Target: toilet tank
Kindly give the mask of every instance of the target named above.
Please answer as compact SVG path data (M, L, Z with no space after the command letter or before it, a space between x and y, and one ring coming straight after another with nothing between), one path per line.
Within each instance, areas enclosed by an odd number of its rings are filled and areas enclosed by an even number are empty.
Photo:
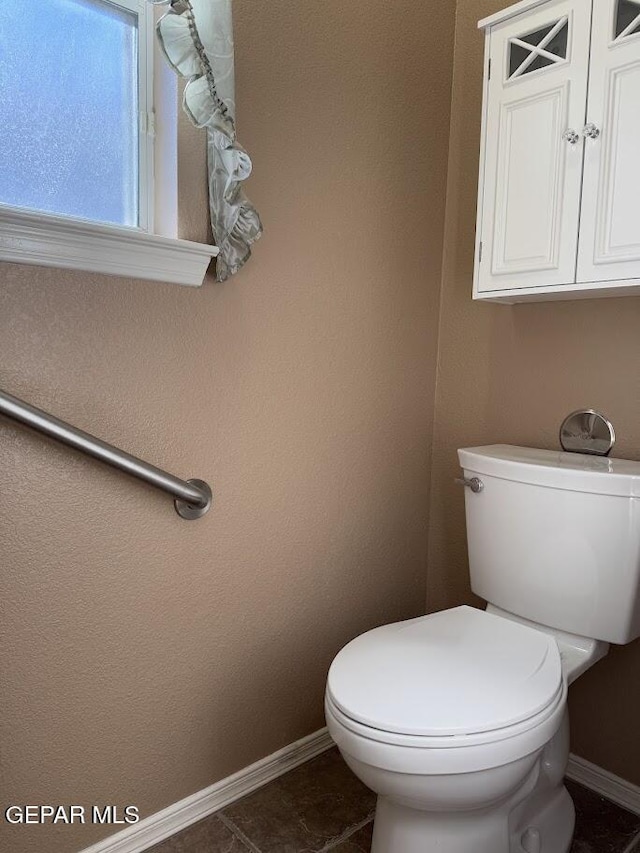
M504 445L459 449L458 456L466 478L479 477L484 487L477 493L465 487L466 521L472 591L496 606L532 621L586 637L623 645L640 636L640 462Z

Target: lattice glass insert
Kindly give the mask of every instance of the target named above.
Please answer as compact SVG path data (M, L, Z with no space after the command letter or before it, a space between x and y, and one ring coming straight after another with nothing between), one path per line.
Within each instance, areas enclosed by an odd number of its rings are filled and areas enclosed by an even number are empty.
M509 39L509 46L508 78L513 79L548 66L552 66L567 58L569 31L568 19L565 17L554 23L516 38Z
M0 3L0 203L98 221L134 226L138 224L138 15L101 0L20 0L20 4Z
M640 33L640 0L618 0L614 24L614 40L624 39L628 36Z

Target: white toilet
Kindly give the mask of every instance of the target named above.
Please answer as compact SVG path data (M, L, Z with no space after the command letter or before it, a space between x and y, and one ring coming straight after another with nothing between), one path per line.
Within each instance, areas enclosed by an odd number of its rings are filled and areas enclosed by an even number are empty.
M472 590L489 602L485 611L465 606L378 628L352 640L335 658L329 672L324 705L329 731L353 772L378 795L371 853L568 853L573 833L574 808L563 782L569 751L567 686L607 652L609 643L626 644L640 635L640 463L578 454L496 445L458 451L466 483L466 517Z

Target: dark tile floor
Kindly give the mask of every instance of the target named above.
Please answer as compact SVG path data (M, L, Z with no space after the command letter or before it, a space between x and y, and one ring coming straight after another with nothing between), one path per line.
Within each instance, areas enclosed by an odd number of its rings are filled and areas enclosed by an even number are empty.
M301 853L366 853L370 850L375 796L357 780L345 765L336 749L332 749L215 814L151 848L150 853ZM567 782L576 806L577 819L575 838L571 853L640 853L640 817L624 810L575 783Z

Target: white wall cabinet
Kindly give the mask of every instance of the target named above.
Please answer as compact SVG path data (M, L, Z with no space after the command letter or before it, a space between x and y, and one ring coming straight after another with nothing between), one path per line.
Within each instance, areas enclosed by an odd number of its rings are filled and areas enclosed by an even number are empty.
M640 0L524 0L478 23L486 32L485 80L473 298L509 302L640 294Z

